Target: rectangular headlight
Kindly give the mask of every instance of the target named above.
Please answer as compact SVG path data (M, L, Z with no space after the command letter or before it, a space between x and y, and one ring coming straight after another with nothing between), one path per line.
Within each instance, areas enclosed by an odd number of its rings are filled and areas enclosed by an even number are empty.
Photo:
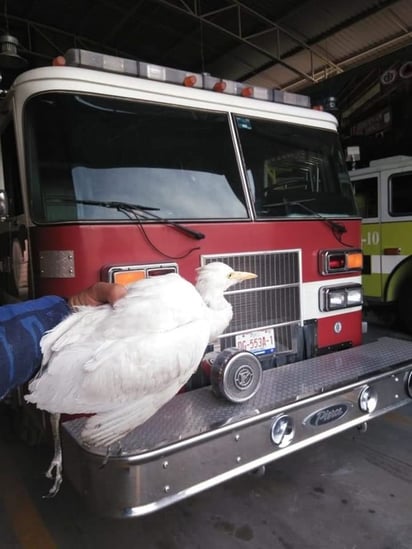
M348 286L326 287L321 287L319 295L319 302L320 310L324 312L353 307L361 306L363 301L362 295L362 288L360 284L355 284Z
M336 290L332 290L326 293L327 300L328 310L337 309L345 307L346 299L346 295L344 291Z
M347 307L362 305L363 301L363 297L361 285L356 287L353 287L348 289L347 294Z

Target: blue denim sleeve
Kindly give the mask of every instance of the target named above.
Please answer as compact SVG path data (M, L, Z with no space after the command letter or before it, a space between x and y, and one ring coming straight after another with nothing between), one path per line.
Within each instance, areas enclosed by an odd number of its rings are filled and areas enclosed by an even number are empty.
M54 327L70 313L70 309L64 299L56 296L47 296L37 299L0 307L0 399L4 397L10 390L27 381L34 375L41 363L40 339L44 333Z

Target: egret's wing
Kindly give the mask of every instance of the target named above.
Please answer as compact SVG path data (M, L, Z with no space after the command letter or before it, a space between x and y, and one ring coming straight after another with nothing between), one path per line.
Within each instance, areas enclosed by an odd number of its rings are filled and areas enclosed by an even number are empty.
M109 445L124 436L133 429L145 422L175 395L195 371L204 353L208 338L208 324L203 321L197 321L182 327L173 333L173 337L175 345L172 350L165 347L166 354L160 353L157 360L157 364L152 363L153 369L147 372L140 370L141 382L137 396L130 393L123 403L117 402L115 407L108 406L106 411L101 412L88 419L82 434L82 438L87 444L96 446ZM165 339L164 343L170 343L173 341ZM96 373L101 372L103 368L99 367Z
M41 341L41 347L43 355L43 364L49 362L52 354L60 352L67 346L88 342L92 346L98 346L101 341L128 337L140 333L164 332L194 319L205 317L205 305L199 294L192 284L174 273L166 275L145 279L136 283L129 285L126 296L114 304L95 307L81 307L51 330L44 335Z
M82 344L71 345L52 357L48 367L41 376L33 380L29 385L30 394L25 397L27 401L36 404L38 408L54 413L94 413L110 411L132 401L139 402L142 398L165 390L176 383L179 389L188 380L200 362L208 342L209 326L207 321L197 320L160 334L151 334L150 338L141 335L114 341L106 341L96 350L91 350L90 346Z
M98 307L82 307L67 317L56 326L44 334L40 342L40 345L43 357L42 363L43 365L48 363L53 353L59 352L63 347L88 340L96 330L96 326L100 324L106 317L110 315L111 309L111 305L105 305Z
M175 381L174 383L160 391L143 396L137 401L128 402L114 409L107 412L101 412L89 418L81 434L82 441L91 446L107 446L115 442L135 428L143 423L153 415L177 393L181 386Z
M75 344L87 344L93 349L99 348L102 341L108 341L140 334L167 331L194 319L203 318L205 314L205 306L196 289L188 282L175 273L140 281L129 286L126 297L118 301L114 307L107 305L96 307L81 307L51 330L44 335L40 343L43 356L43 365L47 364L54 356Z

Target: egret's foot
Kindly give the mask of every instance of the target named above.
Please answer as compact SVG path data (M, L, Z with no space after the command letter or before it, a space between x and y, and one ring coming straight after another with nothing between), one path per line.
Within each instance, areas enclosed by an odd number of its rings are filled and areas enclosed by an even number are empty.
M46 478L53 479L54 477L54 482L52 487L49 491L43 498L49 498L53 497L58 493L63 479L62 476L62 459L53 459L48 469L45 474Z
M122 449L121 442L117 441L113 444L108 446L106 450L106 454L104 458L100 467L101 468L105 467L106 466L111 455L120 456L122 453Z

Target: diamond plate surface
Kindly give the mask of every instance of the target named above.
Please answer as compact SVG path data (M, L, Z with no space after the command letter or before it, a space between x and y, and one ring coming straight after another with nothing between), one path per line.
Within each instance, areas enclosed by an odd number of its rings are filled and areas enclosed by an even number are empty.
M228 424L234 424L267 411L335 389L339 389L368 377L390 371L398 367L412 363L412 341L389 338L382 338L375 342L354 348L265 371L260 389L252 399L242 404L235 404L216 398L209 387L178 395L167 404L144 424L133 431L121 440L122 455L135 455L180 441L218 428ZM75 439L80 440L80 433L86 420L82 418L65 422L65 428ZM93 453L105 456L105 448L93 448Z

